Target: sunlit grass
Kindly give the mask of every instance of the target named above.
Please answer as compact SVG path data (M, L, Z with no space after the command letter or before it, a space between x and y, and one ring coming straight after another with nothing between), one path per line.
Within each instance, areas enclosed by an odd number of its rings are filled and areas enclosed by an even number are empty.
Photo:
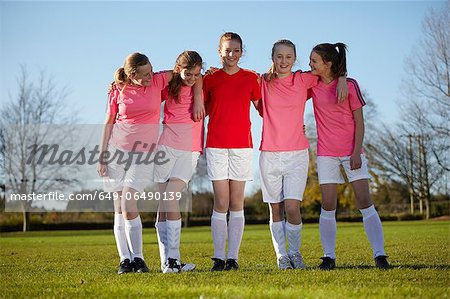
M197 264L196 272L179 274L160 274L159 269L159 257L155 232L151 227L144 230L144 254L152 273L117 275L118 258L112 231L65 231L14 233L2 234L0 241L0 266L2 298L39 297L43 298L80 297L120 297L165 298L184 297L257 298L304 297L308 298L361 297L396 298L400 297L439 298L450 296L450 222L384 222L386 249L394 269L383 271L375 268L370 248L361 223L338 223L337 256L337 270L326 272L316 270L322 254L319 238L318 225L305 223L302 238L302 252L308 268L304 270L279 272L277 268L268 225L246 225L240 253L240 270L236 272L210 273L209 269L212 263L210 259L213 249L209 226L183 230L181 251L183 260Z

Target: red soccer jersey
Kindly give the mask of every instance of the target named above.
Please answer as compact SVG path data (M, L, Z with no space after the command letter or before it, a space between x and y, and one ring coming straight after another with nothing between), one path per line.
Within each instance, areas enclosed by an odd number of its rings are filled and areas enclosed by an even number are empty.
M230 75L222 70L217 71L211 75L205 76L203 83L206 105L208 110L209 118L206 147L217 148L253 148L251 133L250 110L250 102L261 98L261 92L257 74L248 70L240 69L237 73Z

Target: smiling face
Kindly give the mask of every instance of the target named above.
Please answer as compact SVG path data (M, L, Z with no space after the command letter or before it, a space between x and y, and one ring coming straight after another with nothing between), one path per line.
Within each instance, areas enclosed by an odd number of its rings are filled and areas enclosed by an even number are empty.
M201 75L201 66L196 66L192 68L185 68L181 69L180 74L182 81L183 85L191 87L195 84L197 80Z
M242 55L242 46L240 42L234 39L232 39L228 40L222 41L219 51L219 54L221 58L223 65L230 68L236 67Z
M141 66L137 67L136 72L131 74L130 77L132 84L139 86L150 86L152 81L153 72L152 70L152 66L149 62L148 64Z
M321 77L326 77L330 76L331 72L331 67L332 63L330 62L325 62L319 54L318 54L314 51L312 51L310 57L310 61L309 65L311 69L311 74L320 76Z
M292 47L282 44L280 44L275 47L274 52L272 58L278 77L282 78L290 75L293 65L295 62L296 58L294 49Z

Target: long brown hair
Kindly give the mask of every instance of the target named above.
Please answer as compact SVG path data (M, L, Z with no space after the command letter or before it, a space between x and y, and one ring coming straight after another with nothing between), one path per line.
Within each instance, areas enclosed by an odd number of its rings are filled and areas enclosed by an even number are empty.
M321 57L324 62L332 62L331 71L331 75L335 78L347 75L346 60L346 54L347 46L343 43L337 43L333 44L327 43L323 43L315 46L312 50L316 53Z
M179 96L182 84L182 80L180 71L183 69L190 69L198 66L203 67L203 62L201 56L197 52L193 51L183 51L177 58L173 71L173 75L172 79L168 82L168 91L169 99L174 99L176 103L180 102Z

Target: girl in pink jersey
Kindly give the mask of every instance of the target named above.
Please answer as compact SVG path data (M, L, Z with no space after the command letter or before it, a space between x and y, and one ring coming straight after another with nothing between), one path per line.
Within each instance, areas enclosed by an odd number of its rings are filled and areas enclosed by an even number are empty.
M205 102L209 116L208 131L206 146L206 154L208 174L209 179L212 180L214 192L214 208L211 220L211 226L214 245L213 266L210 271L234 270L238 269L238 254L244 228L244 196L245 182L252 179L252 141L250 127L250 103L257 101L261 98L258 77L255 73L240 68L238 64L242 54L242 39L237 33L227 32L221 36L218 50L223 68L205 77L203 83L205 98ZM228 254L225 250L228 235ZM229 220L227 224L227 214L229 210Z
M390 268L385 254L382 227L379 216L370 198L368 181L370 177L362 148L364 132L364 124L362 108L365 103L356 80L348 78L347 81L349 92L348 100L343 103L338 103L333 95L336 88L336 79L339 75L346 74L346 46L341 43L334 44L324 43L314 47L310 56L311 73L320 76L320 83L311 90L318 133L317 150L317 166L322 195L322 206L319 224L321 238L324 254L319 268L323 270L335 269L336 220L335 216L337 201L337 184L345 182L340 171L340 165L343 167L355 193L357 205L363 216L363 221L366 233L371 244L376 266L382 269Z
M152 66L149 60L144 54L134 53L126 57L124 65L115 71L115 83L110 86L107 114L100 147L100 151L106 159L101 158L97 169L100 176L104 177L105 192L114 192L114 208L115 212L114 223L114 232L120 259L118 274L133 272L149 272L148 268L144 261L142 250L142 223L138 212L136 200L144 190L153 174L151 154L155 149L159 133L159 127L161 100L161 93L171 80L173 75L172 71L153 73ZM201 84L195 84L195 98L202 98ZM108 160L106 150L114 156L119 158Z
M125 59L124 66L119 68L115 73L115 83L110 89L107 113L100 149L103 157L106 150L113 155L120 155L133 161L129 164L123 164L120 158L105 162L101 158L98 167L98 174L104 178L105 191L112 192L115 196L114 207L115 211L114 224L114 233L120 258L118 274L133 272L148 272L149 270L144 260L142 249L142 225L135 200L150 181L152 169L148 163L137 163L138 154L147 154L152 151L157 140L161 98L161 91L172 77L172 73L163 73L153 74L152 66L147 56L139 53L132 53Z
M296 47L290 40L279 40L272 47L272 59L273 63L269 73L264 76L261 84L262 94L262 102L261 109L263 121L260 161L261 188L264 202L269 203L270 217L270 229L279 269L304 269L305 265L300 250L302 223L300 211L300 202L302 201L307 179L309 160L308 150L309 144L303 129L304 124L303 119L305 104L308 98L308 90L317 85L319 77L307 72L292 72L292 68L296 60ZM345 77L341 84L346 88ZM288 241L288 250L286 250L286 236ZM286 213L287 222L284 221Z
M165 201L160 201L160 205L156 225L161 261L161 268L163 273L176 273L194 270L195 265L181 263L180 254L181 215L178 200L182 192L187 185L196 167L198 158L203 148L203 120L197 122L193 120L194 90L193 86L200 77L203 64L202 59L196 51L185 51L178 56L173 72L173 76L168 85L162 92L163 100L166 100L164 110L163 131L159 141L158 151L164 151L168 162L154 167L154 180L159 183L161 198L172 199Z

